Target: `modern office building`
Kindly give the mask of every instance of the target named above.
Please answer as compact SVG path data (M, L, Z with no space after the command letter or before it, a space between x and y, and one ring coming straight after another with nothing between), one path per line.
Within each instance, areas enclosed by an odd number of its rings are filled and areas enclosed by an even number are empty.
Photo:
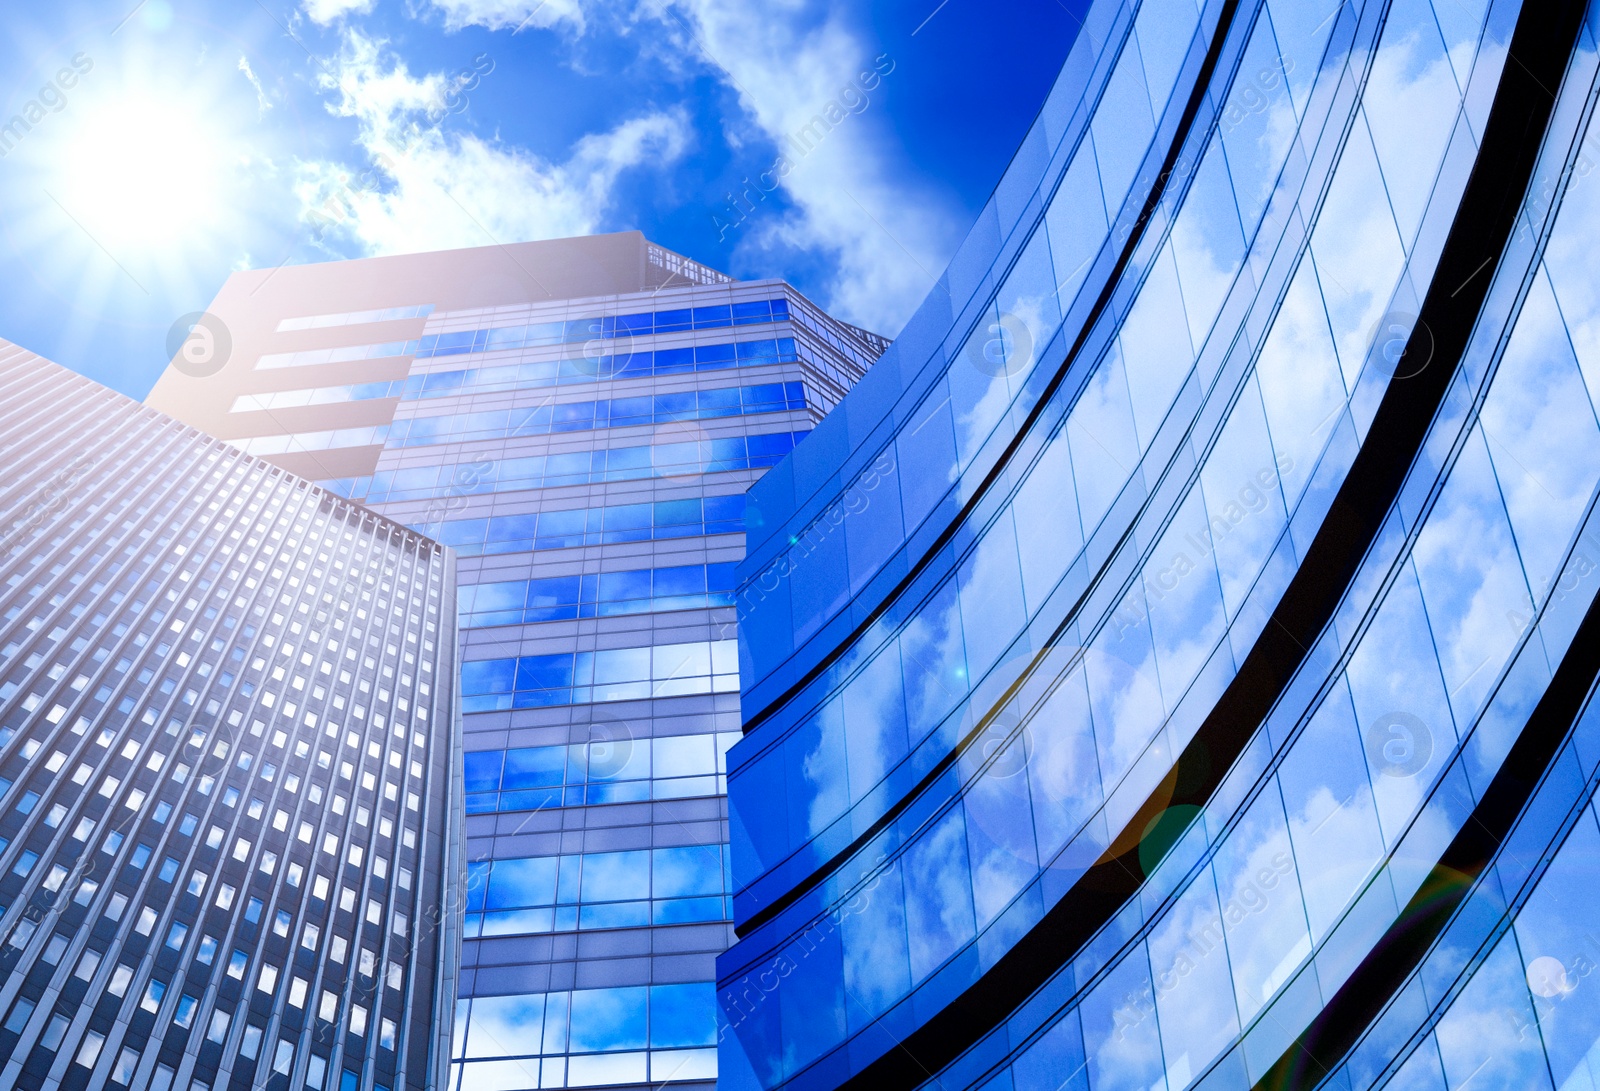
M456 710L454 587L450 553L422 536L2 341L0 345L0 887L0 1087L38 1089L417 1091L437 1087L448 1066L448 1029L460 940L443 900L464 864L451 842Z
M971 234L916 317L836 412L752 490L740 593L744 737L728 755L737 944L719 960L723 1088L1123 1091L1250 1088L1591 1089L1600 1085L1600 992L1593 892L1600 887L1600 713L1589 702L1600 665L1596 503L1600 498L1600 332L1597 5L1560 0L1095 0L1059 79Z
M459 552L468 880L460 905L465 933L451 1088L469 1091L675 1083L708 1086L716 1074L715 958L732 940L722 753L740 736L733 569L743 553L744 491L832 408L885 346L877 337L831 319L782 281L739 282L629 233L240 273L229 280L149 402L429 535Z

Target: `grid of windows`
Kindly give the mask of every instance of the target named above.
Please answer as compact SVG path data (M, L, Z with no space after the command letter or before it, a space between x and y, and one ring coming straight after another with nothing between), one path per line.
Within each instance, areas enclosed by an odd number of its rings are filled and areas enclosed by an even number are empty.
M390 398L414 400L638 378L795 362L799 359L793 338L712 344L591 358L572 358L556 361L536 360L518 364L449 371L426 372L400 380L240 395L233 404L230 412L247 412Z
M461 1002L457 1015L463 1087L555 1088L702 1080L716 1077L714 991L708 984L694 983L483 997Z
M462 586L459 593L461 623L465 626L482 627L733 605L735 563L728 563L588 574Z
M395 1089L437 1085L434 1025L449 998L439 987L451 943L441 935L454 684L453 574L438 546L17 349L0 345L0 456L13 471L0 491L0 770L0 977L1 1084L82 1087L263 1084L276 1072L318 1089L333 1070Z
M735 494L586 509L549 510L488 518L447 520L426 524L413 524L413 528L453 548L462 556L505 553L740 533L744 532L744 494Z
M785 321L789 318L788 300L783 298L614 315L595 315L560 321L515 326L491 327L426 335L421 341L415 354L421 358L547 345L610 341L677 332L717 329Z
M703 390L589 402L543 403L531 407L397 419L393 424L304 433L279 434L229 441L247 453L260 455L378 445L399 448L549 435L571 432L804 410L808 407L800 383Z
M786 298L612 316L592 316L560 321L429 334L411 341L262 355L255 365L257 369L296 367L339 361L408 356L418 359L554 345L612 342L595 356L615 356L619 344L624 355L631 353L628 338L677 332L718 329L785 321L790 317Z
M469 661L462 668L462 708L468 712L599 702L639 700L657 697L736 692L739 687L736 641L727 640Z
M472 495L646 479L654 477L683 477L766 468L779 462L807 432L772 433L515 458L490 459L381 471L370 477L343 482L342 494L374 504L418 500L450 499Z
M726 753L739 736L733 732L635 739L630 732L618 728L606 732L603 741L569 745L474 751L465 755L465 778L468 813L533 810L556 806L574 806L723 794Z
M636 426L778 412L806 410L807 403L801 382L705 389L579 402L541 403L529 407L398 419L391 427L388 445L397 448Z
M467 937L712 922L727 920L725 852L722 846L695 845L605 853L499 859L469 865L466 929Z

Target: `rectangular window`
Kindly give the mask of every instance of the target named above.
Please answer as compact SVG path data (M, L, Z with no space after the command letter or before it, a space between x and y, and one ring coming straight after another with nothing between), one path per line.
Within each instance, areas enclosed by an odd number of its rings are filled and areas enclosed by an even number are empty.
M117 1060L112 1069L110 1075L112 1082L125 1085L130 1084L138 1064L139 1054L131 1048L124 1048L119 1055Z
M59 1048L70 1025L69 1019L63 1015L58 1013L53 1015L40 1038L40 1045L47 1050L54 1051Z
M35 1009L35 1003L25 998L19 998L14 1005L4 1024L4 1029L12 1033L18 1034L22 1033Z
M103 1047L105 1039L103 1035L93 1031L87 1031L75 1059L76 1063L87 1068L93 1067Z
M80 959L74 973L75 978L85 981L91 981L98 967L102 957L100 953L91 949L86 949Z

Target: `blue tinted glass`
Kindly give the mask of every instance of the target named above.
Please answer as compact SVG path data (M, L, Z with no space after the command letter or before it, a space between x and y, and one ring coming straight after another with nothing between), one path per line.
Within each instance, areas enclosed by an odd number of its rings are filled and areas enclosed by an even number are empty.
M489 910L549 905L554 904L558 863L555 857L497 860L492 868L485 907Z
M632 423L651 420L656 407L649 396L613 399L609 404L609 417L613 426L618 426L625 421Z
M655 526L662 527L697 524L701 522L701 501L697 499L657 502L653 507L653 521Z
M654 412L664 420L677 418L688 419L694 417L697 401L695 392L672 393L654 397Z
M704 519L708 522L717 521L742 520L745 508L745 497L741 494L723 496L708 496L703 499ZM664 521L658 517L657 524L661 525Z
M639 878L648 871L651 856L648 850L633 851L592 854L584 854L582 865L582 897L585 902L620 901L640 898L645 894Z
M473 911L482 909L487 888L491 864L487 861L468 863L467 900L466 910Z
M599 578L599 600L609 602L637 599L648 599L651 595L651 573L648 569L628 572L604 573Z
M579 576L566 576L527 581L527 604L529 608L548 608L576 604L579 600Z
M751 399L743 399L741 390L737 388L716 389L699 391L698 404L701 411L715 411L721 409L738 409L742 400L760 400L759 398Z
M470 544L477 544L483 541L489 520L461 520L440 524L434 537L443 544L451 546Z
M796 438L804 433L797 433L794 437L786 432L761 435L746 436L751 457L782 456L793 448Z
M496 801L492 798L487 810L497 810L505 812L524 810L539 810L562 805L562 793L560 788L544 788L519 791L509 791L501 793Z
M492 518L487 521L487 540L493 542L516 541L534 538L537 523L541 516L530 514Z
M587 512L583 509L562 511L545 511L538 515L538 534L542 537L550 537L572 535L581 535L585 532L587 520Z
M605 530L638 529L650 527L652 523L652 512L650 504L634 504L603 509L603 524ZM655 508L660 509L659 503Z
M555 786L562 784L565 761L565 748L557 746L515 749L506 752L504 777L502 787L507 790Z
M649 1000L649 1045L654 1048L677 1048L716 1045L715 988L711 982L651 986Z
M695 361L695 349L688 347L683 348L659 349L654 354L654 369L658 372L668 372L687 369L692 367Z
M467 696L489 693L509 693L518 668L516 659L480 659L480 661L461 664L461 693Z
M644 1048L647 1044L647 987L575 991L571 995L570 1019L570 1050L575 1053Z
M571 686L573 661L570 654L524 657L516 661L516 689L521 690L552 689Z
M688 846L653 850L651 895L656 898L671 898L722 893L723 873L721 852L718 846Z
M703 594L706 589L705 567L700 565L658 569L654 571L653 592L656 596Z

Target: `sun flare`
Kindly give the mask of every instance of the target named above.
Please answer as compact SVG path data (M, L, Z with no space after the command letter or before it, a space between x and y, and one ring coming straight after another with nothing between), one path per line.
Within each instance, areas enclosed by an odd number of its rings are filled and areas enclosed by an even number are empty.
M107 245L150 247L181 243L191 233L214 224L219 212L226 165L225 135L216 132L203 111L181 97L141 94L103 103L88 103L62 138L66 145L51 193L64 209Z

